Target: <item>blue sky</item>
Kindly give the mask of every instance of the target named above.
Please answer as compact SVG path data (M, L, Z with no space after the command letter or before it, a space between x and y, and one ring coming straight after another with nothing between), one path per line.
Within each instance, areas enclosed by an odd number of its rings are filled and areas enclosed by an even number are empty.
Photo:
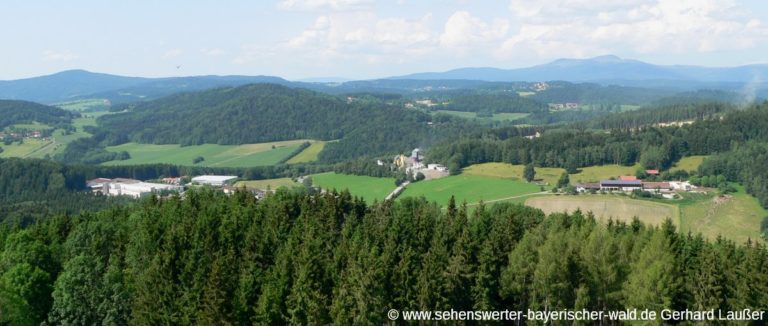
M0 81L48 74L68 69L78 69L133 76L173 76L211 74L274 75L292 79L324 77L372 78L426 71L440 71L469 66L487 66L513 68L545 63L558 58L581 58L609 54L661 64L690 64L712 66L730 66L768 62L768 5L762 0L461 0L243 0L87 1L5 0L0 8L0 37L4 44L0 52Z

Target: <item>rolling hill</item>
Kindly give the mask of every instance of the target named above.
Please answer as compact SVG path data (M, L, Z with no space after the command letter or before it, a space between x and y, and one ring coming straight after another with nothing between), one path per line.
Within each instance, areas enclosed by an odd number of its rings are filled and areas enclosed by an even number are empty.
M76 116L71 112L54 107L42 105L37 103L23 101L9 100L0 100L0 132L4 128L16 124L30 124L34 122L51 125L70 124L72 118Z
M468 80L491 81L544 81L559 80L577 82L590 81L608 83L636 85L635 81L646 81L658 84L680 81L694 82L698 85L704 84L725 86L735 84L741 84L764 80L768 75L768 65L751 65L735 67L708 67L681 65L656 65L636 60L624 59L610 55L584 59L560 59L546 64L517 69L481 68L463 68L442 72L433 72L419 73L389 78L393 79L428 80Z

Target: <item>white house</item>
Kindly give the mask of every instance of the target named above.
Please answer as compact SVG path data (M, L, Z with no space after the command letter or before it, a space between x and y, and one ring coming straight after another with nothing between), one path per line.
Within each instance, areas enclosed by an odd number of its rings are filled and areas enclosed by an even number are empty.
M224 185L238 178L237 176L227 176L207 175L202 176L198 176L191 179L192 183L214 186L219 187Z

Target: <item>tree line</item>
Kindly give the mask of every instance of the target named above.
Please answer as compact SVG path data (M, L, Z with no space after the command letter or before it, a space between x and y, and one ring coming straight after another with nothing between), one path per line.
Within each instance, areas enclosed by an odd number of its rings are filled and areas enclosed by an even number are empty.
M420 198L368 205L346 192L309 195L301 190L280 191L259 201L243 191L228 197L220 193L204 190L165 200L149 198L139 206L51 218L23 229L0 226L0 323L21 325L44 324L92 325L97 324L338 324L385 324L387 310L558 310L562 309L617 310L633 308L654 310L765 309L768 304L768 252L762 243L737 244L721 238L709 242L698 235L679 234L668 219L662 226L647 226L638 221L598 223L593 216L579 212L546 216L539 210L514 204L481 205L472 211L451 201L445 210Z

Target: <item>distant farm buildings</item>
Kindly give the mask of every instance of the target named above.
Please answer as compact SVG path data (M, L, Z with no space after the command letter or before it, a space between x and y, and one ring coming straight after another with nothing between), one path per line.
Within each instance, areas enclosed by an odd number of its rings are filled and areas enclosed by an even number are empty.
M631 192L637 190L646 191L659 194L666 193L670 193L674 191L691 191L694 187L688 182L676 182L672 181L666 182L652 182L639 180L632 176L620 177L618 180L602 180L597 183L577 183L575 186L577 192L594 192L598 191L609 192L615 191L624 192Z
M178 185L143 182L138 180L119 178L114 179L99 178L87 181L86 185L94 192L101 193L110 196L128 196L134 198L141 198L152 194L169 193L173 192L178 193L183 192L184 188Z
M208 175L198 176L191 179L192 183L202 185L208 185L216 187L220 187L230 183L238 178L237 176L230 176Z

